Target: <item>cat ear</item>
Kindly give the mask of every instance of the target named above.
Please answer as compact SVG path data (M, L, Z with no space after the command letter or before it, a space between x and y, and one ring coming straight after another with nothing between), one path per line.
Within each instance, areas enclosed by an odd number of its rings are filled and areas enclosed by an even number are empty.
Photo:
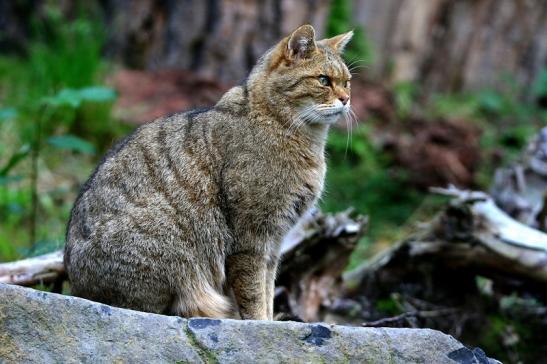
M314 28L310 25L303 25L296 29L289 37L287 45L287 58L290 60L309 58L313 54L316 49L315 38L315 33Z
M354 34L353 30L346 33L338 35L334 37L326 39L321 40L320 42L330 47L340 54L343 52L345 47L349 42L352 38Z

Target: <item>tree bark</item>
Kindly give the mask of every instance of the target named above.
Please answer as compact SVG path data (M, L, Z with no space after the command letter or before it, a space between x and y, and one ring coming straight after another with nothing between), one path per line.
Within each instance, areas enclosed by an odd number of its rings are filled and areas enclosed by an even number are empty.
M465 279L479 275L490 278L502 285L519 280L532 286L543 287L547 281L547 234L516 221L496 206L491 197L482 192L462 191L452 187L448 189L435 189L435 191L453 197L448 207L420 231L378 255L361 267L346 275L345 284L349 292L370 297L383 288L404 281L408 277L423 275L426 279L435 280L449 290L452 284L462 285ZM455 278L456 282L447 281Z
M260 56L284 36L301 24L310 23L318 29L318 35L322 37L329 6L329 0L312 0L308 1L280 0L253 1L249 0L167 1L159 2L151 0L108 0L104 2L107 14L112 14L106 21L112 28L108 51L112 56L133 67L153 69L169 67L190 69L208 77L214 77L221 82L236 82L241 81Z
M17 285L28 286L39 284L48 284L55 281L64 274L63 255L63 251L59 250L48 254L13 262L0 264L0 283L15 284Z
M497 205L517 220L534 228L547 232L547 127L544 127L528 144L527 148L518 161L507 167L496 170L493 186L489 190Z
M471 90L507 87L506 75L510 75L520 85L530 85L547 63L547 3L543 0L351 0L354 26L363 27L373 46L375 60L366 70L367 75L377 79L397 81L419 81L425 92ZM165 1L143 0L97 0L84 3L86 8L98 10L103 14L108 38L106 50L111 57L131 67L148 69L173 68L192 70L228 83L240 82L261 55L281 38L300 25L310 22L316 29L319 37L324 37L331 1L327 0L207 0ZM44 17L43 5L46 1L21 2L0 0L0 46L22 51L30 33L30 16ZM61 11L73 17L78 14L75 2L60 2Z
M390 0L383 1L366 0L353 0L356 23L364 27L373 44L376 58L369 73L378 78L400 81L420 81L426 92L444 91L476 90L490 87L500 89L507 87L506 76L510 75L520 85L530 85L547 63L547 3L543 0L522 1L518 0Z
M365 216L350 217L351 212L347 211L333 215L320 213L315 216L303 220L285 239L282 246L282 260L276 281L276 312L283 312L293 318L298 318L308 322L322 321L324 313L322 309L330 306L335 299L341 295L342 283L342 274L345 270L351 254L367 227L367 220Z

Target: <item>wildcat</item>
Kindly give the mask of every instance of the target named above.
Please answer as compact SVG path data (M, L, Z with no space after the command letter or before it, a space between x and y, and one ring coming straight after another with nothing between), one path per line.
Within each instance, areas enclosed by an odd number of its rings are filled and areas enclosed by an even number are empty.
M328 128L343 114L349 111L350 74L340 55L352 36L352 32L316 42L314 27L304 24L268 51L252 70L246 82L229 90L212 109L179 113L144 125L111 149L82 188L73 208L68 226L64 260L74 295L116 306L145 311L183 316L238 317L245 319L272 319L274 282L282 237L321 196L325 173L324 149Z

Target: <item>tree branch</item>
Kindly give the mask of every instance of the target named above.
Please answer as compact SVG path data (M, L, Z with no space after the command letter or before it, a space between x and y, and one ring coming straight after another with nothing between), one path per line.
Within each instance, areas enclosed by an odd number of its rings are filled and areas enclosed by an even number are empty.
M51 253L40 256L17 261L13 262L0 264L0 283L4 283L28 286L43 283L51 283L64 274L63 257L63 251L59 250Z

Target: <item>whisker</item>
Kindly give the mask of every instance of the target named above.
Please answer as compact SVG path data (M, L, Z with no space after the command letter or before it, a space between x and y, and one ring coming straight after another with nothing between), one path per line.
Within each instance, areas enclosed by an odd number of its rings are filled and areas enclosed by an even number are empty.
M311 105L306 107L297 114L296 117L292 117L291 124L287 129L285 133L284 137L287 137L293 134L305 123L306 119L307 118L313 113L315 106Z
M349 67L358 63L359 62L368 63L368 61L364 59L356 59L352 60L349 60L350 63L346 65Z
M349 123L348 127L349 139L349 146L350 150L353 150L353 126L354 120L356 125L358 124L357 117L356 115L350 107L348 110L347 114ZM347 146L346 148L346 154L347 152Z
M368 69L371 67L368 65L354 65L356 66L348 67L348 69L350 72L360 69Z
M347 159L348 146L349 146L350 139L350 135L348 132L351 124L352 123L348 121L348 114L346 113L344 113L344 118L346 122L346 129L347 135L346 146L345 150L344 159Z

